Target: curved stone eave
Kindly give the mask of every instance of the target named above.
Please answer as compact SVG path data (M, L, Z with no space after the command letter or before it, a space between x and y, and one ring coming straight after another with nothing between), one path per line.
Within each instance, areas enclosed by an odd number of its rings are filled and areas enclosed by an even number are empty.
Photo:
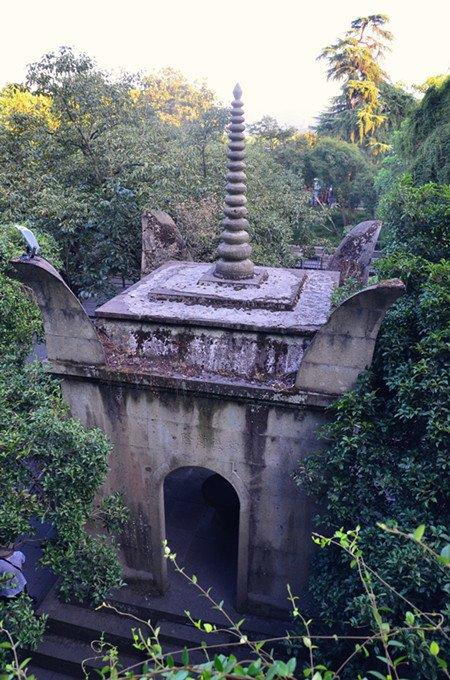
M16 274L16 278L32 290L41 311L43 318L47 354L50 361L69 362L90 365L104 365L106 360L104 349L93 325L79 301L56 270L46 259L39 257L28 259L17 258L12 261Z
M307 349L299 368L296 381L296 389L321 393L337 396L354 387L359 375L371 364L376 341L382 320L390 307L405 290L403 282L398 279L390 279L366 288L351 296L332 312L327 322L316 334Z

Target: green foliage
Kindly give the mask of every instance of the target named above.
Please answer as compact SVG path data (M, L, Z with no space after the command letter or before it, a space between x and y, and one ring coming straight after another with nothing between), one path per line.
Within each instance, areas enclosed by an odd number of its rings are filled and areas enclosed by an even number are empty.
M187 121L195 121L207 114L218 106L213 92L207 87L206 83L197 83L191 84L180 72L170 68L165 68L158 72L154 72L143 78L143 88L133 91L133 96L137 99L147 100L155 111L161 120L176 125L180 125Z
M390 132L399 129L404 120L413 112L417 104L416 99L399 84L393 84L388 81L382 81L379 88L380 100L385 121L382 127L379 131L379 136L385 142L390 141Z
M0 285L2 300L0 319L0 481L0 546L14 547L34 536L36 521L52 522L57 534L44 549L44 563L62 578L62 595L98 603L111 588L121 585L120 569L114 544L86 533L86 522L98 518L105 527L117 531L126 514L121 499L116 496L104 500L100 508L94 510L94 499L107 473L110 445L103 433L98 430L84 428L79 421L70 418L57 381L50 377L39 363L23 364L35 333L40 332L41 320L34 302L21 285L8 277L11 267L8 259L23 252L24 246L18 231L13 227L1 227L0 232ZM42 634L44 623L42 617L34 618L30 599L25 594L16 599L0 602L0 620L16 635L20 645L34 646ZM37 234L45 253L52 256L55 250L53 241L42 234Z
M68 418L67 407L62 399L58 383L44 372L40 364L29 364L20 369L16 362L10 361L0 365L0 429L1 437L0 460L3 472L0 484L3 501L0 511L0 545L14 545L23 534L33 535L31 520L49 521L54 525L57 535L45 552L44 562L57 573L63 575L63 593L80 593L96 602L104 598L108 588L120 585L120 569L111 549L87 536L85 524L97 514L92 509L96 492L106 476L110 446L103 433L98 430L86 430L79 421ZM62 566L75 559L83 560L84 553L97 553L100 559L97 563L88 559L84 562L87 574L81 568L63 573ZM116 498L106 510L121 515L120 500ZM101 517L106 521L104 508Z
M375 201L375 195L373 187L374 168L357 146L338 139L327 137L318 137L317 142L305 150L304 159L304 174L307 185L312 186L314 177L319 177L323 187L332 186L340 210L343 216L344 225L350 223L350 217L355 217L355 210L361 206L369 217L373 212Z
M0 621L13 637L20 647L31 649L35 649L39 643L45 630L46 615L36 616L34 612L33 604L31 598L23 591L20 595L14 598L0 598ZM4 670L4 665L10 657L8 647L2 648L2 642L5 642L5 638L2 634L0 624L0 670Z
M303 179L288 169L284 169L264 146L256 142L249 145L247 166L248 184L249 217L255 263L276 266L290 266L292 262L291 247L295 233L302 231L307 236L305 229L311 210L309 206L309 194L305 191Z
M412 113L406 123L402 139L402 147L401 151L407 160L415 183L419 184L431 182L450 184L450 76L429 87L420 103Z
M117 559L117 546L103 537L92 536L84 534L79 542L75 543L68 542L63 552L58 544L50 544L46 546L42 560L43 564L51 567L55 574L60 577L59 590L62 599L66 601L72 600L98 605L106 599L112 588L117 588L123 585L121 567Z
M372 15L354 20L349 31L335 43L324 48L319 57L328 62L328 79L343 81L342 93L332 101L331 107L319 117L317 130L321 134L337 136L354 143L366 146L375 154L387 150L379 135L379 131L387 124L388 108L382 101L380 93L381 84L386 81L386 75L381 68L379 59L388 48L389 43L392 39L392 34L383 27L389 20L386 15Z
M231 678L270 680L302 678L316 680L335 680L346 677L362 679L374 677L384 680L399 680L408 669L411 661L420 658L420 669L428 673L427 677L434 677L438 669L448 671L441 640L448 639L449 627L437 612L427 612L411 604L398 626L392 628L385 615L390 611L381 605L379 590L382 585L382 594L388 592L393 600L404 600L404 596L367 564L359 527L353 530L338 529L330 538L315 533L312 540L327 552L333 550L347 560L357 577L360 602L366 603L358 629L347 634L324 634L322 629L317 632L315 622L303 615L298 597L287 587L287 594L292 610L292 617L299 627L297 631L289 631L283 636L254 640L244 633L245 619L235 622L223 603L215 599L210 588L204 589L195 575L189 576L165 540L164 555L174 567L179 576L197 590L197 594L205 599L217 618L222 617L223 625L193 618L189 611L184 612L195 629L205 636L200 646L172 650L169 654L164 648L160 635L160 627L133 616L141 627L131 629L133 645L146 660L125 669L118 647L102 638L91 645L96 657L91 656L89 661L101 662L100 677L107 679L149 680L157 675L172 680L227 680ZM394 537L393 550L400 541L415 546L418 552L427 555L431 564L438 565L445 571L450 563L450 559L442 558L429 543L430 526L420 525L409 534L380 523L378 529ZM0 622L0 631L7 637L6 648L11 651L12 661L7 667L8 680L25 680L28 661L20 663L16 651L17 645L11 632L4 629ZM343 656L334 662L320 660L326 647L343 648ZM217 652L217 634L227 637L227 655ZM120 614L116 607L103 602L100 607Z
M181 229L193 220L186 216L186 206L201 218L206 205L220 205L223 200L226 165L226 139L224 133L227 111L219 106L208 88L192 86L179 74L167 71L141 80L127 76L114 81L85 55L76 55L66 47L47 55L29 69L25 99L5 93L7 117L0 120L0 217L4 222L26 220L31 227L41 229L52 235L60 247L64 274L74 290L83 297L107 289L110 276L138 279L140 269L141 243L140 215L148 208L164 209L175 217L182 212ZM307 215L307 196L300 177L283 168L262 144L250 144L248 151L248 181L252 226L255 234L255 254L259 264L286 264L293 231L304 226ZM193 252L211 259L220 231L220 209L210 221L190 230L189 243ZM36 115L40 105L33 97L45 100L45 115ZM208 254L205 234L212 234Z
M418 187L413 185L412 178L407 175L399 179L392 190L381 199L378 213L384 224L385 234L389 241L391 249L406 249L411 253L435 261L448 257L450 250L450 186L429 183Z
M280 125L275 118L268 116L264 116L262 119L249 126L249 131L251 135L260 140L262 140L271 148L276 148L281 143L285 142L295 136L297 132L295 128Z
M383 15L375 15L355 20L345 36L323 50L319 58L327 60L329 64L328 79L343 81L341 93L333 98L327 109L319 115L316 128L319 135L332 136L357 144L370 152L371 156L376 156L387 152L390 147L392 132L398 129L403 121L414 109L417 100L401 86L392 84L380 66L380 57L387 49L393 35L382 27L389 19Z
M444 612L450 587L449 573L411 542L394 544L389 534L379 534L376 523L391 520L420 540L416 527L419 523L427 525L427 535L431 548L439 555L450 541L445 529L449 526L450 491L445 482L450 472L448 455L449 409L449 378L448 374L450 273L448 228L449 216L449 186L431 184L415 187L409 177L401 179L383 199L380 211L385 223L388 256L378 264L380 278L400 277L406 285L406 292L387 313L378 339L372 369L361 377L357 387L340 398L333 407L333 421L327 429L329 444L324 454L312 454L299 471L298 481L307 492L319 499L324 510L319 521L332 532L339 526L361 524L360 542L367 564L408 600L398 600L382 585L377 586L376 593L387 623L392 627L403 621L412 603L425 611ZM367 618L370 602L358 590L358 579L346 557L333 550L317 555L311 586L324 621L331 625L360 627ZM427 646L411 631L400 640L409 651L410 668L415 678L436 678L438 673ZM440 646L445 649L446 641L439 639Z

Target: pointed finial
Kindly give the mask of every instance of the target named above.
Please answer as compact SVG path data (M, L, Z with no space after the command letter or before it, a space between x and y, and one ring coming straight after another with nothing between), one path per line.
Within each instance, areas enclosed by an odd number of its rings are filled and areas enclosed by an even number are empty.
M239 83L236 83L235 88L234 86L233 93L234 97L236 100L241 99L242 95L242 89Z
M253 277L254 271L254 265L250 258L252 249L249 243L250 237L247 229L248 225L246 204L247 200L245 196L247 190L245 168L245 129L243 104L241 99L242 91L241 86L237 83L233 91L234 98L231 111L231 121L228 127L228 161L227 165L228 169L224 210L225 217L222 221L223 230L218 250L219 259L215 265L214 276L224 279L239 280Z

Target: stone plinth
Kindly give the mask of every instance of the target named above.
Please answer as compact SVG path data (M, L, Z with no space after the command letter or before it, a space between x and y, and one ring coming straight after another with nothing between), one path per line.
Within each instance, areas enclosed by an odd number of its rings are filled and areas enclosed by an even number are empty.
M122 365L131 364L144 370L213 379L287 385L293 383L305 349L314 333L328 318L331 292L338 279L337 272L304 272L271 268L265 269L260 285L246 285L241 282L217 282L210 274L211 265L190 263L171 263L162 267L96 310L98 329L109 339L116 360Z

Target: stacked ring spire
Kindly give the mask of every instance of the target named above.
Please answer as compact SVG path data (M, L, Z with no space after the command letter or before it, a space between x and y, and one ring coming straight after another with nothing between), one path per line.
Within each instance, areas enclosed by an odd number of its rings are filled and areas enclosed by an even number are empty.
M250 238L247 229L249 225L247 218L246 197L245 150L245 122L241 88L238 83L233 90L234 99L231 105L231 119L228 129L227 173L226 194L223 212L225 216L222 222L221 242L218 247L219 258L215 267L215 275L221 278L236 280L252 278L254 271L254 265L251 259L252 248L249 242Z

